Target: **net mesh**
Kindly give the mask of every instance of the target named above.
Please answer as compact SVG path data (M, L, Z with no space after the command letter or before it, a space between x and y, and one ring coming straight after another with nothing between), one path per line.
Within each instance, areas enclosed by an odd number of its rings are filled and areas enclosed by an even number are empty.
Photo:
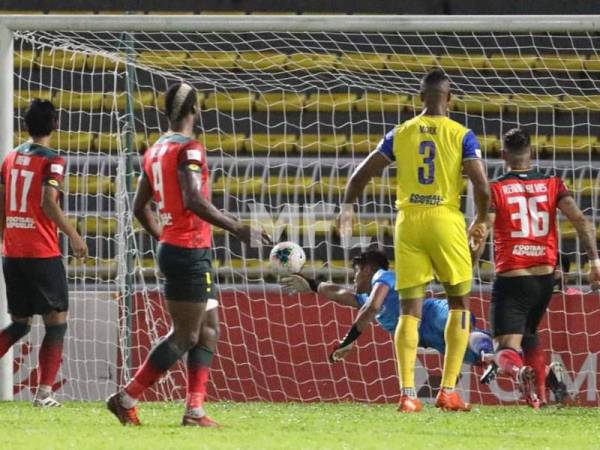
M208 150L214 204L246 220L258 219L276 240L294 239L307 250L306 274L349 284L353 281L348 257L358 248L375 245L393 256L394 167L372 181L360 198L354 249L343 247L331 225L349 174L389 129L419 112L418 84L425 71L437 65L449 72L454 90L451 117L473 129L480 139L490 178L502 173L499 136L513 126L525 127L533 137L536 163L546 172L562 175L589 219L597 217L600 169L598 162L600 38L592 33L565 34L531 33L408 33L162 32L144 33L19 31L15 35L15 141L25 140L21 120L30 97L50 97L60 110L60 128L52 143L68 161L64 207L88 241L91 257L83 264L66 257L71 293L72 311L60 391L65 398L100 399L127 380L169 325L159 294L154 244L133 220L130 203L139 170L140 155L166 128L161 94L172 81L184 80L199 88L202 113L197 136ZM220 290L221 337L209 394L215 399L396 401L398 394L393 348L389 335L375 326L362 335L356 352L343 363L331 365L327 353L348 328L356 312L312 296L282 296L266 263L267 249L248 249L220 230L214 230L215 269ZM596 355L600 350L600 311L596 297L586 291L586 262L570 224L559 222L566 285L558 292L540 332L549 357L561 359L568 367L569 387L587 401L596 402ZM517 399L514 386L501 380L490 388L477 385L478 370L464 366L460 387L473 402L505 402ZM493 254L488 248L477 270L471 303L480 328L486 328ZM34 380L36 359L31 347L40 341L38 328L17 353L16 391L24 397ZM423 397L433 397L439 384L441 359L434 351L421 350L417 380ZM185 393L184 372L179 365L153 389L148 398L179 398ZM473 211L465 196L462 207L469 216Z

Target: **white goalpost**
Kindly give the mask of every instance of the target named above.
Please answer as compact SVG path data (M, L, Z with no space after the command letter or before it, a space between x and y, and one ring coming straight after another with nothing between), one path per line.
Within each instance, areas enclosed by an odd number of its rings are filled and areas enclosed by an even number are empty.
M132 218L131 200L139 173L140 154L165 130L161 94L172 81L185 80L198 88L202 112L197 137L208 149L214 204L248 221L258 221L277 239L294 239L307 250L306 274L351 285L350 255L369 244L393 256L394 166L369 184L357 207L354 247L348 248L338 238L332 224L347 178L387 130L419 112L418 82L428 69L437 65L447 71L453 83L452 117L476 131L491 178L503 173L499 138L509 129L519 125L532 133L536 164L542 171L563 177L590 220L598 223L600 186L600 16L434 16L326 15L290 16L0 15L0 156L27 138L20 121L30 98L51 98L60 113L60 125L52 144L68 162L63 207L89 243L90 259L77 263L62 241L69 281L71 308L63 365L55 389L63 399L97 400L104 398L133 374L154 341L170 327L162 305L155 259L156 245ZM222 330L209 393L211 399L286 401L394 401L398 394L393 349L389 336L376 327L363 335L354 354L346 362L330 365L327 352L349 327L354 313L310 295L283 296L267 263L268 249L248 249L216 229L213 238ZM549 358L563 360L569 372L569 388L587 404L598 404L597 386L600 321L599 297L586 288L586 259L571 227L561 221L561 250L567 259L567 285L558 292L540 332ZM0 360L0 399L28 399L36 381L37 345L43 332L37 321L31 334ZM460 386L470 401L487 403L510 402L516 399L512 384L501 381L488 388L477 385L478 370L464 366ZM488 249L476 272L471 304L480 328L486 327L493 249ZM418 379L423 397L432 397L439 383L441 357L428 350L420 351ZM185 371L178 367L157 385L147 399L181 398ZM8 323L4 287L0 281L0 329ZM469 188L465 186L463 209L470 216Z

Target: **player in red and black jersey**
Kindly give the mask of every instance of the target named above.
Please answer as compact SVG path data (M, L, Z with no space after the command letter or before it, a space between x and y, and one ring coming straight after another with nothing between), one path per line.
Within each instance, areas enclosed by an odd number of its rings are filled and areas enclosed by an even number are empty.
M107 400L108 409L124 424L140 425L136 408L137 401L146 389L152 385L187 352L188 380L186 404L182 425L217 426L204 412L203 406L210 363L215 350L218 333L218 317L212 282L211 224L233 233L244 243L268 244L271 240L264 234L219 211L210 201L209 175L205 148L192 138L197 114L197 94L193 87L185 83L176 83L168 89L165 96L165 106L170 128L144 155L143 170L134 200L134 213L146 231L159 241L158 262L160 270L164 276L164 291L167 307L172 320L172 330L151 352L142 366L124 389ZM154 199L161 220L157 221L150 207Z
M496 278L493 286L490 317L496 348L496 363L502 372L511 376L516 380L528 403L535 408L546 401L545 383L546 367L543 351L538 344L537 328L548 306L553 292L554 272L558 256L556 220L557 210L561 211L573 225L591 263L590 282L592 289L600 288L600 266L593 227L583 214L560 178L544 175L530 167L530 137L521 129L511 129L504 137L503 156L509 168L506 174L491 184L492 198L492 210L489 218L493 222Z
M0 358L15 343L29 332L33 314L42 315L45 326L45 335L39 353L40 378L34 402L35 406L48 407L61 405L53 398L52 387L61 362L64 336L67 328L68 290L66 275L59 248L57 227L67 235L75 257L87 256L87 245L64 215L59 204L59 197L65 170L65 161L49 146L51 133L57 128L57 113L51 102L37 99L32 101L25 115L25 123L32 140L21 145L8 154L2 164L0 191L0 231L3 247L3 270L6 284L8 307L12 323L0 332Z

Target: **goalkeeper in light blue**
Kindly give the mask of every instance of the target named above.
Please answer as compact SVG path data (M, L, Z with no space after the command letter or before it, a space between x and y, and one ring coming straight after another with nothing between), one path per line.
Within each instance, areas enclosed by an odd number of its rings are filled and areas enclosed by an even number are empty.
M329 282L319 282L299 274L291 275L282 279L281 283L284 290L289 293L315 292L324 297L341 305L360 309L359 313L344 339L337 344L330 355L330 361L335 362L344 359L352 349L356 340L369 325L374 320L393 337L400 315L398 294L395 288L395 272L389 269L388 258L380 251L368 251L353 258L353 266L355 273L353 289ZM432 348L443 354L445 350L444 330L449 314L449 308L446 299L431 299L424 300L421 322L419 328L419 346L423 348ZM493 343L489 333L472 327L466 352L464 358L464 362L470 364L482 363L493 350Z

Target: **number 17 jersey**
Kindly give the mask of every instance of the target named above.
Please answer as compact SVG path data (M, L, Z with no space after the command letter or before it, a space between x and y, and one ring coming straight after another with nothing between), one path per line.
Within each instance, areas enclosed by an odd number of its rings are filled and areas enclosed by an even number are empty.
M457 122L445 116L435 116L419 115L399 125L389 132L378 145L377 150L389 159L397 162L397 194L396 207L401 210L410 207L428 207L444 205L458 209L460 205L460 195L464 186L462 175L462 164L464 160L481 158L480 146L473 132Z

